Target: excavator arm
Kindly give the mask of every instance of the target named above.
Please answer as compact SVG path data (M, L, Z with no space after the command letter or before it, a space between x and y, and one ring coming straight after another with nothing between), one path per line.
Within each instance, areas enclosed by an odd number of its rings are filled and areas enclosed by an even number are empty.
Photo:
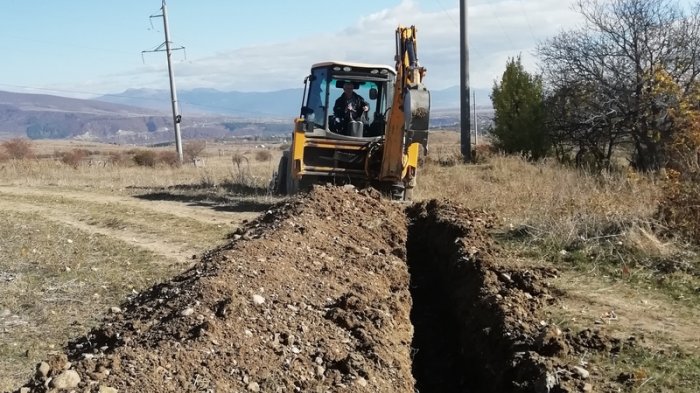
M427 70L418 63L417 50L416 30L415 26L407 27L399 26L396 31L396 79L392 104L387 121L379 180L398 183L400 182L409 183L415 175L419 145L426 147L430 105L430 95L428 90L422 83Z

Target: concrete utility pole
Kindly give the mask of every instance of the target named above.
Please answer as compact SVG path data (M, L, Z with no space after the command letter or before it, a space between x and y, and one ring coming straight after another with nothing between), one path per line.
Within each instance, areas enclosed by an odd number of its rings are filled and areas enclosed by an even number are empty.
M476 99L475 92L472 92L472 98L473 112L474 132L474 145L476 146L478 143L478 118L476 112Z
M469 67L468 37L467 28L467 21L468 11L467 0L460 0L460 69L460 104L461 152L465 162L470 162L472 158L471 153L470 110Z
M172 111L175 134L175 138L176 148L179 160L182 164L183 160L183 153L180 128L181 116L179 113L179 108L177 102L177 96L174 77L174 73L171 59L173 50L184 50L185 48L181 46L176 48L171 48L171 43L169 34L166 1L162 0L161 14L155 15L151 15L150 18L162 17L164 26L165 42L152 50L142 51L142 53L153 52L166 52L171 94Z

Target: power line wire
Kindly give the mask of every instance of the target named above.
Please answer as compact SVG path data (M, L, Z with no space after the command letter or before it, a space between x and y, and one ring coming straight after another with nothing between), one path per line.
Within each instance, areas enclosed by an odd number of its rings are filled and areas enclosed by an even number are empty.
M439 5L443 12L448 18L455 27L460 28L460 24L452 18L451 14L449 12L440 0L436 0L437 4ZM470 47L470 51L476 54L476 57L483 59L484 58L479 51L479 50L474 47Z
M536 43L537 40L536 40L531 23L530 22L529 13L528 13L523 0L520 0L521 8L524 17L525 17L530 35L533 40L533 43Z

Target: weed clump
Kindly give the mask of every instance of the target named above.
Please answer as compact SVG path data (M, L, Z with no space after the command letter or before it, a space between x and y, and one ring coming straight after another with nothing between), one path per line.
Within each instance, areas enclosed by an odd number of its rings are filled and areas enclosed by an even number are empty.
M129 158L128 157L124 152L120 151L112 151L114 152L109 152L107 159L107 163L108 162L114 166L124 166L129 162Z
M34 153L32 144L29 140L22 138L15 138L4 142L1 145L4 150L5 154L8 159L14 159L19 160L30 159L34 157Z
M183 150L183 153L186 160L191 161L197 158L200 158L202 154L206 148L206 141L202 140L195 140L185 143Z
M267 162L271 160L272 159L272 155L270 151L266 150L260 150L255 153L255 160L259 162Z
M138 166L155 167L158 158L156 152L149 150L137 150L133 156L133 160Z
M86 149L72 149L71 151L59 153L61 162L75 169L77 169L85 158L88 157L89 153Z
M179 167L181 163L180 162L179 157L177 153L173 151L163 151L158 154L158 162L159 162L171 167Z

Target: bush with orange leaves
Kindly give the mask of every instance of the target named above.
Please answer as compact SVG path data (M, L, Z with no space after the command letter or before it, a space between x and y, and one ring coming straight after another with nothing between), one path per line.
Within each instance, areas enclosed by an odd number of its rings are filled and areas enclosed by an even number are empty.
M696 84L689 91L682 91L679 86L671 81L658 71L655 76L656 88L656 93L667 98L672 104L667 112L676 130L665 146L667 160L666 165L666 180L662 186L663 196L659 204L657 216L668 225L669 231L685 236L700 244L700 101L700 85Z
M696 243L700 243L700 181L697 177L693 178L686 178L679 172L673 169L667 170L668 176L663 186L663 196L659 204L657 213L657 217L667 224L670 233L683 235Z

